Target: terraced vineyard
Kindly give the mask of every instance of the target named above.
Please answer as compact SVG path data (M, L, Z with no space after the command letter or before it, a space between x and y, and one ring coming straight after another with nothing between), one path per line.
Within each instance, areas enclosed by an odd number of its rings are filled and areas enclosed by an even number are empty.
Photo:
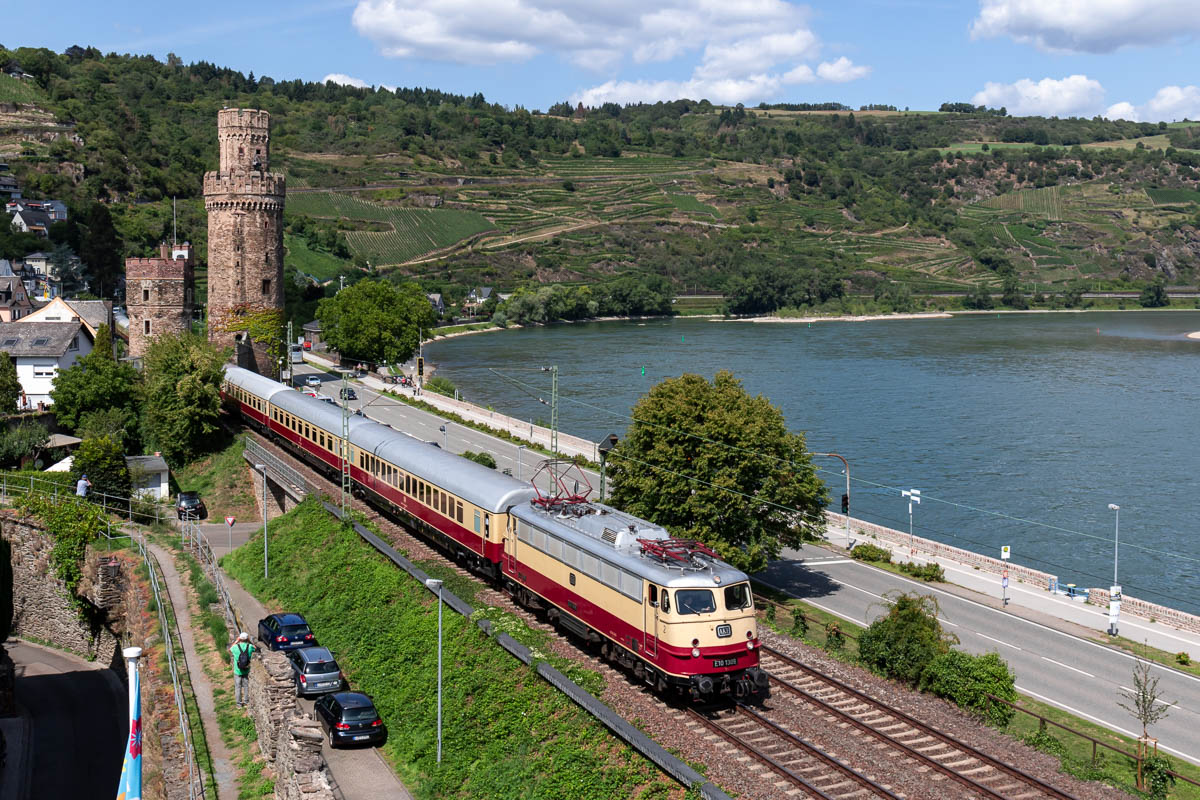
M979 206L1001 210L1009 210L1038 215L1048 220L1056 221L1063 219L1063 209L1059 193L1059 187L1053 186L1040 189L1032 189L1006 193L981 202Z
M23 80L11 77L5 74L0 74L0 102L27 104L35 104L45 99L45 93L32 81Z
M288 196L288 212L317 217L386 224L393 230L377 231L348 231L345 235L350 247L374 266L387 266L409 261L427 253L447 247L494 228L494 224L477 212L454 209L425 209L382 206L354 196L332 192L307 192Z
M678 173L695 172L712 169L711 162L698 159L674 158L666 156L634 156L617 158L546 158L541 161L542 167L553 174L565 177L641 176Z

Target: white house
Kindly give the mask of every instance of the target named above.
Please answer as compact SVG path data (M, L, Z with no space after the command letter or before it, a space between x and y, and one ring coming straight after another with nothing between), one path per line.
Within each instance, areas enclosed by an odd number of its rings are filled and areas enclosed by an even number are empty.
M131 479L133 496L148 499L162 500L169 498L169 468L159 452L153 455L129 456L125 458Z
M91 352L94 341L93 336L80 320L57 322L31 322L24 320L0 324L0 351L6 352L15 364L18 379L22 388L21 404L23 408L31 409L52 406L50 393L57 375L70 367L80 358Z

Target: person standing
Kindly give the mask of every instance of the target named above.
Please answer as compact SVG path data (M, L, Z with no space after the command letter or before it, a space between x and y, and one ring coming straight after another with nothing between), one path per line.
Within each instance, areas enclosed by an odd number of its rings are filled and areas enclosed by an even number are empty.
M79 497L86 497L92 484L88 479L86 474L83 474L77 482L76 487L76 495Z
M249 683L249 677L251 662L251 654L257 650L249 640L249 634L243 631L239 633L237 640L230 649L232 658L235 683L235 701L239 707L244 707L248 703Z

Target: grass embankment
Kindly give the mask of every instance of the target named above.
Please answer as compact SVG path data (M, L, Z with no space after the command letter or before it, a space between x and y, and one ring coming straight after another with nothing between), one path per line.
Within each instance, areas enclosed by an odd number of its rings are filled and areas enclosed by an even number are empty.
M1081 779L1104 782L1136 795L1136 761L1101 747L1096 747L1096 761L1092 760L1093 746L1091 741L1070 731L1085 735L1128 753L1136 753L1137 745L1134 739L1027 696L1021 694L1017 704L1033 714L1017 713L1003 730L1013 737L1059 758L1064 771ZM857 663L857 640L867 628L861 625L846 621L764 584L754 582L755 592L773 602L763 609L759 619L779 633L791 636L849 663ZM1179 781L1169 795L1174 800L1200 800L1200 788ZM1200 780L1200 768L1178 758L1170 758L1172 770L1193 780ZM1035 714L1066 727L1069 731L1047 725L1044 730ZM795 610L807 619L798 629L794 621ZM830 642L831 624L840 633ZM1136 722L1131 718L1129 727L1136 727Z
M197 491L206 504L208 520L219 522L226 516L249 520L257 519L259 513L256 509L252 485L247 478L248 466L243 457L244 443L242 435L232 436L222 430L219 436L223 437L224 443L220 449L188 465L176 472L174 477L180 491Z
M304 613L320 641L334 651L353 688L372 695L390 731L384 756L417 798L508 798L682 798L685 792L633 751L609 736L605 729L483 635L474 624L451 612L444 613L443 762L436 765L437 608L433 596L310 499L271 525L272 571L268 582L261 577L261 544L254 539L222 560L223 566L267 606Z
M328 281L335 277L339 271L350 263L331 254L310 249L303 238L298 236L284 235L285 251L285 263L299 271L308 275L320 282Z

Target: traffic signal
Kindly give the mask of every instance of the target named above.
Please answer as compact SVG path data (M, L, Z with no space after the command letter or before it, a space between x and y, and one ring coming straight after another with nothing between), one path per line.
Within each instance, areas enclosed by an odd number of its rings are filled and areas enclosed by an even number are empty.
M417 362L417 373L419 377L423 377L424 373L424 362L423 357L418 357Z
M841 498L841 507L843 515L848 515L849 511L849 495L844 493Z

